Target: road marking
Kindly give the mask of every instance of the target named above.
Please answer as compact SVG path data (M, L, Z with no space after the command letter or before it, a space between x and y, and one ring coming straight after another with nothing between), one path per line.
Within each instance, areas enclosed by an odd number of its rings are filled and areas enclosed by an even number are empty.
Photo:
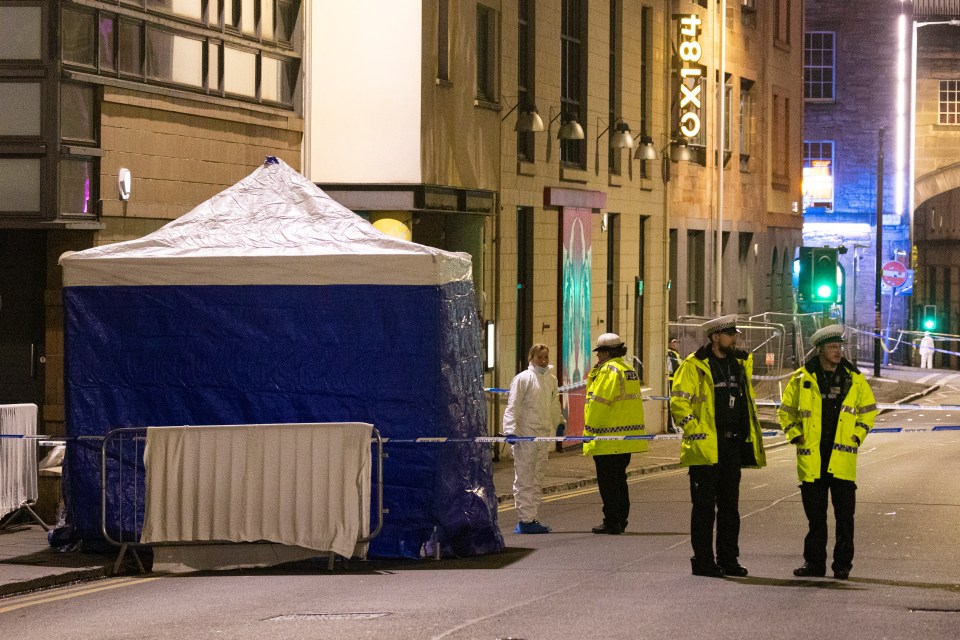
M136 585L161 579L160 576L136 579L117 579L106 585L98 582L98 586L87 586L74 589L67 593L58 590L56 595L46 592L14 599L10 605L0 606L0 614L5 613L32 606L63 600L70 599L107 590Z

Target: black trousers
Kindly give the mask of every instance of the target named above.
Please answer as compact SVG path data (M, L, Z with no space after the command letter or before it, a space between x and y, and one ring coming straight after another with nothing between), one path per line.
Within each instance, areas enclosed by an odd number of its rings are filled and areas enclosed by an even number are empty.
M849 570L852 566L852 561L854 554L854 519L856 499L856 484L852 481L838 479L828 473L813 482L803 482L800 486L803 505L809 527L804 543L804 561L815 568L825 568L827 556L826 548L828 536L827 518L828 492L832 501L836 523L836 538L833 557L832 570Z
M714 561L713 531L716 523L716 562L722 564L734 564L739 556L738 542L740 526L740 516L738 508L741 471L739 464L723 462L715 465L696 465L689 468L690 489L692 505L691 516L691 540L696 564L711 565Z
M626 528L630 509L629 492L627 484L626 470L631 460L631 453L599 455L593 456L596 469L598 486L603 505L602 509L605 524L612 527Z

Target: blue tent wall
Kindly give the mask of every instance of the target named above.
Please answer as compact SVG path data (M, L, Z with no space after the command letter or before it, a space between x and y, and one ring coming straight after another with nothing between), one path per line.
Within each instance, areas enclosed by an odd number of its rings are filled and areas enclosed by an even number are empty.
M68 436L98 436L123 426L363 421L373 423L388 439L429 436L474 437L486 434L479 342L472 283L457 282L439 286L337 285L320 286L135 286L67 287L64 291ZM481 444L419 445L387 444L390 455L384 466L386 519L383 531L370 545L372 556L418 557L439 541L446 556L496 552L504 546L496 521L496 505L488 450ZM69 520L84 540L100 539L100 462L98 441L75 441L68 449L64 487ZM112 527L135 532L138 511L113 507L144 494L128 480L109 496L107 514Z

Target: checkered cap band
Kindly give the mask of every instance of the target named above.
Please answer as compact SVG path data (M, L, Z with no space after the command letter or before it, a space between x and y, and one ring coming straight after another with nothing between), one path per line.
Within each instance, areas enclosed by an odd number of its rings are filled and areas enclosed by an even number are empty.
M704 325L707 337L716 332L737 328L737 315L725 315L709 321Z
M845 342L844 335L844 326L837 324L822 328L813 334L810 339L811 343L814 347L819 347L830 343Z

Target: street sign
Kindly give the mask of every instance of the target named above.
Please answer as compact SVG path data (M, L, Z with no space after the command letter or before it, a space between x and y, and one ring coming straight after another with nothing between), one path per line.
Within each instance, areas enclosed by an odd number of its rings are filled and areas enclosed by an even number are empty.
M882 266L882 281L886 284L892 287L897 287L901 286L906 282L907 274L906 268L900 261L889 261Z

